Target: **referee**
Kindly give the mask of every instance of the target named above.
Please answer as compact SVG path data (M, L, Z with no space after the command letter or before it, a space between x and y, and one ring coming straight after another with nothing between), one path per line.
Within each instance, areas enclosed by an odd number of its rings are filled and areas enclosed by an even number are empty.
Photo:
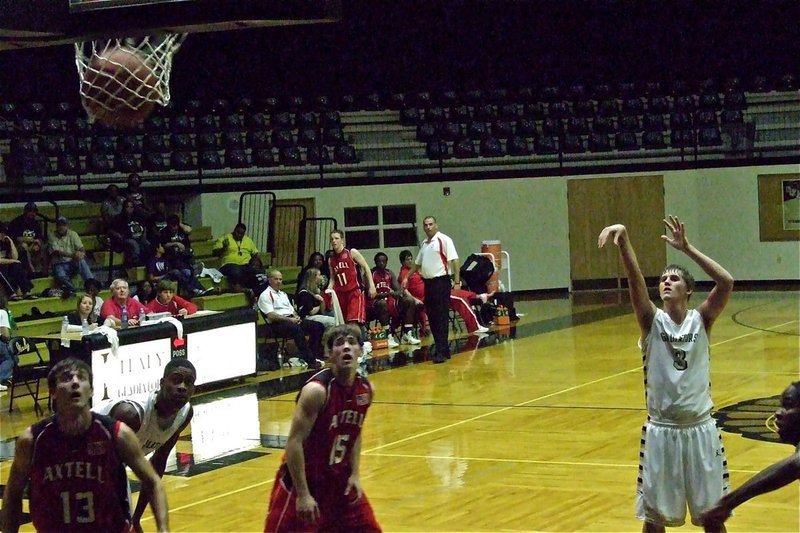
M450 354L448 342L449 324L448 315L451 286L450 273L454 276L454 288L461 288L458 256L452 238L438 231L438 227L435 217L428 216L423 219L423 226L427 239L422 243L414 264L401 285L406 288L408 278L415 272L419 271L423 279L425 290L425 299L424 303L435 345L435 352L432 358L433 363L441 363L450 358Z

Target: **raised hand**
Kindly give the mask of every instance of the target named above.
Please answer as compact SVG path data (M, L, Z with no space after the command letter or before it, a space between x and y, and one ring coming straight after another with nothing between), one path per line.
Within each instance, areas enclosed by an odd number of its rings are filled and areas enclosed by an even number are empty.
M627 231L624 225L620 224L614 224L606 227L602 230L598 238L598 248L603 248L611 238L613 239L613 243L618 246L620 237L625 236Z
M685 225L675 216L669 215L668 219L663 219L664 225L668 228L672 235L662 235L661 238L674 248L680 251L686 251L688 247L688 241L686 238Z

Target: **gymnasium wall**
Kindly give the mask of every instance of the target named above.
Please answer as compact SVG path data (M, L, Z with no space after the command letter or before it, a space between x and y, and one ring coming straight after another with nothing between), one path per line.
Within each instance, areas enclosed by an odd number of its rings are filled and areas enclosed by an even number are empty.
M345 207L415 203L417 207L419 237L425 238L420 225L422 217L429 214L436 216L441 230L453 238L462 258L474 251L479 251L482 240L498 239L511 257L513 291L566 288L570 286L569 240L566 177L442 182L276 191L279 199L316 197L316 216L331 216L343 223ZM690 241L702 251L720 262L739 280L800 280L800 242L759 242L757 175L798 172L796 165L718 169L695 169L664 172L665 204L667 213L676 214L685 221ZM207 193L190 208L202 217L202 223L212 227L215 236L232 230L237 215L238 193ZM390 269L398 270L398 249L387 249ZM686 257L669 249L667 256L670 262L686 263ZM369 263L377 250L362 250ZM709 279L696 268L692 271L699 280ZM443 196L443 187L450 187L450 196ZM654 217L663 218L666 213L654 213ZM599 204L608 199L597 198Z

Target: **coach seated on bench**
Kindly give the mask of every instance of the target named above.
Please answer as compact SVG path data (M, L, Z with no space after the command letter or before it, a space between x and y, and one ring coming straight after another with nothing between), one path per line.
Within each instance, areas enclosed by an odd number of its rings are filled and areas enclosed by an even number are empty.
M324 325L318 322L300 318L292 304L287 293L281 290L283 279L282 273L278 269L273 269L268 272L268 281L269 285L259 296L257 305L271 331L275 336L291 338L295 343L299 352L298 357L306 362L310 369L320 369L323 363L316 358L322 356L322 345L321 340L325 329ZM309 337L308 343L305 337L307 333Z

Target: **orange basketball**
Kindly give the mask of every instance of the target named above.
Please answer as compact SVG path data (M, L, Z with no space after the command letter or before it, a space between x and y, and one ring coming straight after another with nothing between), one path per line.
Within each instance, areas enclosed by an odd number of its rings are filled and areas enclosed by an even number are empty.
M109 126L119 128L131 128L141 123L152 111L154 107L153 100L157 98L157 76L153 73L153 68L139 52L129 48L115 47L92 57L84 74L81 90L83 105L95 119Z

